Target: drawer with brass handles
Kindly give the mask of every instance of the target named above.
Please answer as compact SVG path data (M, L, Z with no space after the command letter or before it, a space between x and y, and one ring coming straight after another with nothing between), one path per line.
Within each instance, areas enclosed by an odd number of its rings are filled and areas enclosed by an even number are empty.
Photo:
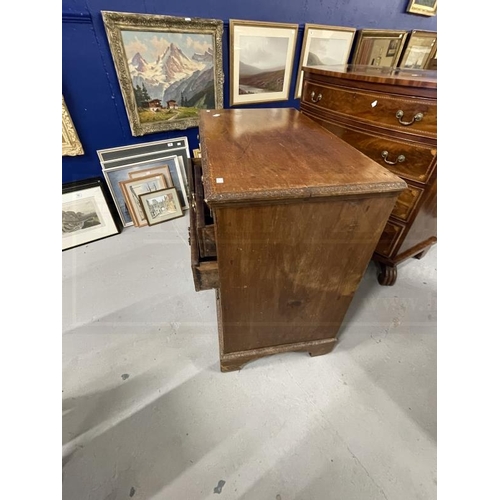
M385 94L379 94L375 92L369 92L357 89L351 90L339 87L316 84L307 80L304 85L302 100L306 104L320 107L333 113L353 118L378 126L420 135L437 136L437 107L436 102L423 99L407 98L401 96L395 97Z
M323 127L329 130L348 143L355 147L364 154L403 178L425 184L429 178L435 166L437 153L436 149L426 145L410 143L378 136L355 130L344 125L316 119Z

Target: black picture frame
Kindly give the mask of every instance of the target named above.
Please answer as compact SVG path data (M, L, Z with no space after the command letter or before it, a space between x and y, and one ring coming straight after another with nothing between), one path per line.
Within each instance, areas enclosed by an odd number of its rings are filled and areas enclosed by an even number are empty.
M80 246L121 233L123 227L121 223L120 218L105 182L98 177L70 182L62 185L62 252Z

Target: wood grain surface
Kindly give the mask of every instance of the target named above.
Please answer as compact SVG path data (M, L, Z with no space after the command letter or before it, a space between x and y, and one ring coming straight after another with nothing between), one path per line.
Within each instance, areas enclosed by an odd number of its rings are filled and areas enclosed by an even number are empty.
M422 258L429 246L437 243L437 72L428 70L400 69L347 65L331 67L304 67L304 88L300 109L305 114L376 162L395 173L408 182L408 187L399 196L372 258L380 263L379 284L394 285L397 278L397 264L416 255ZM414 119L418 112L422 114L420 121ZM403 116L396 117L397 112L402 110ZM399 120L409 124L400 124Z
M415 181L425 184L433 171L436 161L436 156L437 152L436 148L416 143L402 141L385 137L381 137L373 133L362 132L338 123L333 123L322 119L320 123L326 128L345 141L361 150L364 154L384 167L405 179L409 179ZM398 163L397 158L401 155L405 157L404 161ZM388 151L388 155L385 159L382 155L384 151ZM388 163L395 162L395 164Z
M372 92L316 83L313 79L305 81L303 101L311 105L327 109L334 113L349 117L355 115L358 119L366 122L371 125L398 130L405 133L418 135L427 134L435 137L437 133L437 108L436 101L432 99L418 99ZM423 116L420 120L413 120L419 113ZM396 115L400 111L404 114L399 120ZM404 126L399 122L410 123Z
M216 209L218 259L223 330L223 354L228 353L330 338L335 337L392 209L398 193L388 193L383 196L346 200L311 201L288 204L255 205L247 207L224 207Z
M386 85L393 85L437 89L437 71L429 70L392 68L361 65L333 65L320 67L308 66L304 66L303 70L312 74L325 75L329 77L340 78L352 81L367 82L376 83Z
M325 197L380 192L401 191L405 186L401 179L372 161L345 142L338 139L312 120L295 109L283 108L279 109L227 109L200 113L200 139L203 161L205 197L210 206L234 202L304 199L311 197Z

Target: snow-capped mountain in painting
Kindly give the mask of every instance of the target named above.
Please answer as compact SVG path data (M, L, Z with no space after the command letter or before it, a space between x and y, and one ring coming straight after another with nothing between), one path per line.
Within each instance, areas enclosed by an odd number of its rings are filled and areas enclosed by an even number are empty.
M193 106L206 108L213 105L214 100L213 83L213 54L211 49L207 49L204 53L193 52L192 57L188 57L176 43L171 42L166 48L162 54L158 56L154 62L148 63L139 51L128 61L130 74L134 88L144 86L150 99L159 99L164 107L170 101L176 101L179 106ZM194 104L193 99L199 104Z

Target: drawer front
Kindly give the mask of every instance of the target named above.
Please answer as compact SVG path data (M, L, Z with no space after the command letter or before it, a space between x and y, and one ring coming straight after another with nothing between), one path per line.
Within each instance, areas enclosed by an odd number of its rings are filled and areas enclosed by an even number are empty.
M425 184L433 171L436 161L437 150L429 147L377 136L351 129L345 126L323 120L319 120L315 117L312 117L323 126L348 143L384 167L405 179L412 180Z
M404 221L408 221L414 209L424 190L415 186L410 185L402 192L397 199L395 206L392 212L392 216L393 216Z
M376 126L422 135L437 136L437 101L414 98L394 97L382 93L368 92L360 90L351 90L339 87L322 85L307 81L304 85L303 102L347 116L361 120Z
M190 220L189 235L189 243L191 247L191 265L195 290L199 291L219 288L219 276L218 265L216 257L215 240L215 229L214 225L206 225L202 222L200 228L200 221L206 221L204 217L200 218L200 211L204 209L197 201L201 199L197 194L195 186L193 165L191 161L188 161L187 175L190 194L192 202L189 211ZM200 201L203 203L203 196Z
M376 248L375 252L386 257L390 256L395 248L402 234L405 227L404 225L391 220L389 220L386 225L383 231L379 241Z
M193 182L194 190L191 195L191 210L195 211L195 216L200 257L213 257L217 256L216 249L214 221L207 204L204 200L204 194L202 168L200 159L192 159L193 175Z

